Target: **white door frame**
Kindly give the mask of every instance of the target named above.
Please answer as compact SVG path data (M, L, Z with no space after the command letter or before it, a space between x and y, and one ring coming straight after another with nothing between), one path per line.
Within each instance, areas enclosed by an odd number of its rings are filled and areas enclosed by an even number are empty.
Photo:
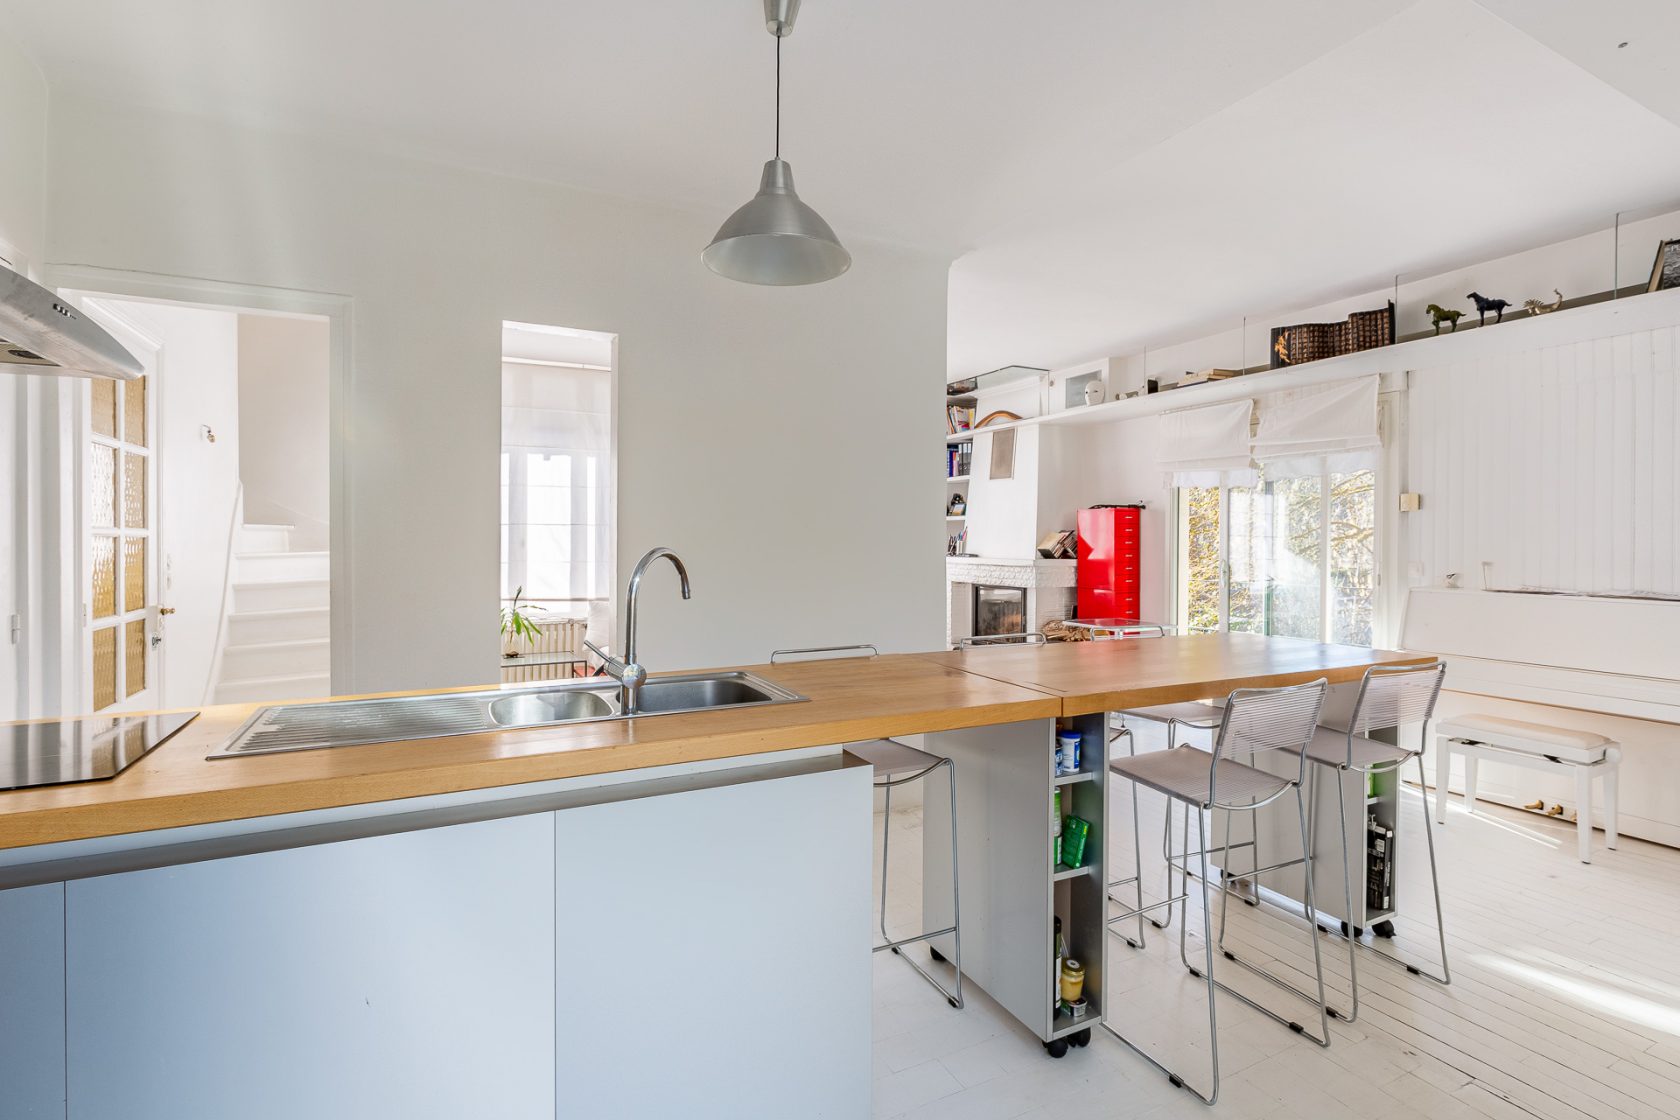
M236 283L143 272L66 264L47 267L48 287L86 291L141 301L161 301L210 309L324 317L329 325L329 501L331 691L336 695L350 691L355 678L355 641L351 604L354 600L351 555L351 490L346 450L350 429L349 405L352 398L352 296Z

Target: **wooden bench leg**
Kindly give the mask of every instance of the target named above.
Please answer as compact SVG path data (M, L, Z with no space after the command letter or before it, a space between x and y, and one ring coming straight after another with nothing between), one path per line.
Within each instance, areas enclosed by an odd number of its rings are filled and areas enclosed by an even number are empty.
M1580 862L1591 863L1591 839L1592 785L1593 775L1592 768L1581 765L1575 767L1577 791L1577 817L1578 851Z
M1436 818L1438 823L1442 825L1446 824L1446 801L1450 776L1451 743L1448 739L1442 737L1437 739L1436 772Z
M1619 839L1619 825L1618 818L1619 804L1618 797L1619 749L1611 748L1607 753L1609 764L1604 775L1605 809L1605 827L1608 849L1615 850Z

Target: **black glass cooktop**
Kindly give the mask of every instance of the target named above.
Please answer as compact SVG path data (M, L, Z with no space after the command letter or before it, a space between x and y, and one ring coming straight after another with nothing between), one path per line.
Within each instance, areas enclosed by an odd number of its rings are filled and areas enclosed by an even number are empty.
M100 717L0 725L0 790L108 779L117 775L196 718L197 711L159 715Z

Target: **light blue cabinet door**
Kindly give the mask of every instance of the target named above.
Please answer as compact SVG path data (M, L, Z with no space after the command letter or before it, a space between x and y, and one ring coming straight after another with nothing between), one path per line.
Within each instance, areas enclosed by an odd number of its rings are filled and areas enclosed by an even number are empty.
M464 1117L550 1118L554 1110L553 815L542 814L84 880L67 884L69 1116L74 1120L300 1120L459 1120Z
M65 1113L64 957L63 884L53 884L0 891L0 1120L63 1120Z
M871 1106L871 771L860 767L557 812L558 1117L591 1120L601 1117L768 1118L866 1118Z

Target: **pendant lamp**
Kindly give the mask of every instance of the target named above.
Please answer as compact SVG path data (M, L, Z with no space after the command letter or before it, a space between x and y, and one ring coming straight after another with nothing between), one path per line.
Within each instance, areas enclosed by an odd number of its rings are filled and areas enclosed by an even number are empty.
M761 285L800 285L828 281L848 270L852 258L823 218L797 197L790 165L779 156L780 119L781 39L791 34L801 0L763 0L767 29L776 39L776 112L775 157L764 164L758 193L725 221L701 257L709 269L732 280Z

